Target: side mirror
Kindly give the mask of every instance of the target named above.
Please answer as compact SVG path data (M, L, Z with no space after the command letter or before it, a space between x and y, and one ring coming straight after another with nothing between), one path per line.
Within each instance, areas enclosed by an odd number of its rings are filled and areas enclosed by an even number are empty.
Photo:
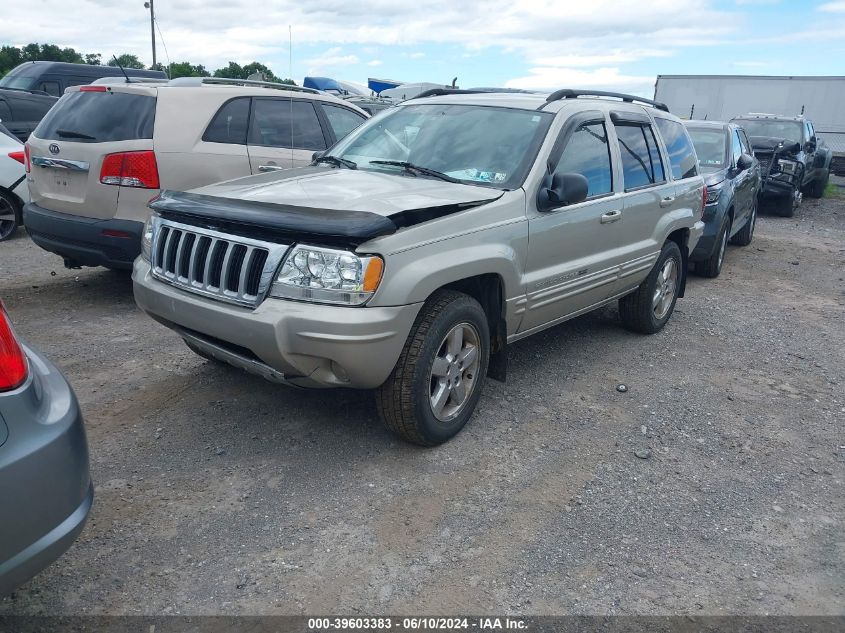
M312 155L312 162L317 160L319 158L326 152L324 151L315 151Z
M750 168L753 164L753 158L747 154L743 153L739 158L736 165L737 169L741 172L746 170Z
M806 142L804 147L804 151L807 153L811 153L815 151L816 149L816 143L815 139L811 139Z
M537 206L539 211L546 211L584 201L587 197L589 185L587 180L582 174L574 173L555 173L546 175L538 194Z

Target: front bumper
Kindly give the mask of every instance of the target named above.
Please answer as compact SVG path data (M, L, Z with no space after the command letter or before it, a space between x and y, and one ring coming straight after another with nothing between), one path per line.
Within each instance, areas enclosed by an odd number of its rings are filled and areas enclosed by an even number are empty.
M690 227L687 247L689 253L692 253L697 247L704 234L706 225L703 220L699 220L694 223L691 229Z
M105 266L111 268L131 269L133 260L140 254L143 223L129 220L113 219L105 220L62 213L50 210L31 202L24 206L23 217L27 231L35 243L44 249L63 257L70 266Z
M34 350L24 348L29 360L30 375L24 385L13 391L0 394L0 416L8 429L8 435L0 450L0 510L9 520L0 521L0 596L5 595L47 566L68 549L83 527L93 501L93 488L90 480L87 444L82 415L76 397L61 372Z
M207 354L273 381L304 387L347 387L368 389L378 387L388 378L396 363L422 303L385 307L356 307L334 306L271 298L267 298L254 309L227 304L179 289L152 277L149 263L142 258L137 258L133 272L135 302L152 317L178 333Z
M703 222L704 225L702 234L695 247L690 250L689 260L693 262L705 260L711 256L716 246L716 240L722 222L723 212L720 206L720 201L706 207Z

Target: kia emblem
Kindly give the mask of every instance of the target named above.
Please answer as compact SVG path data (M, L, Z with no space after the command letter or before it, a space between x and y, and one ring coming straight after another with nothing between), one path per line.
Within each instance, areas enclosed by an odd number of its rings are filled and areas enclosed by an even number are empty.
M58 145L54 143L49 145L49 151L54 155L59 153L60 149Z

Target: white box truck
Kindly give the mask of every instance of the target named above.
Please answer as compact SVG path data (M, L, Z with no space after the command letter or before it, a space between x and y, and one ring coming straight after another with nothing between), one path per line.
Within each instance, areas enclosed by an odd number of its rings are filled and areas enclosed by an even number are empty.
M845 76L748 76L726 75L658 75L655 87L654 100L667 104L672 113L686 119L728 120L739 115L755 112L794 116L802 114L812 121L817 134L834 153L832 172L845 176Z

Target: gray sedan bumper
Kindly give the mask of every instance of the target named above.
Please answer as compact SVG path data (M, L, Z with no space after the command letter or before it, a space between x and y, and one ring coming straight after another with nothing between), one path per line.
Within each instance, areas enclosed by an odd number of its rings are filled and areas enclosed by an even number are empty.
M93 500L93 489L89 475L87 442L82 417L76 397L63 375L39 353L24 347L29 363L29 376L24 384L16 390L0 393L0 423L7 427L8 435L0 447L0 513L4 518L0 523L0 595L5 595L50 564L68 548L82 529Z

